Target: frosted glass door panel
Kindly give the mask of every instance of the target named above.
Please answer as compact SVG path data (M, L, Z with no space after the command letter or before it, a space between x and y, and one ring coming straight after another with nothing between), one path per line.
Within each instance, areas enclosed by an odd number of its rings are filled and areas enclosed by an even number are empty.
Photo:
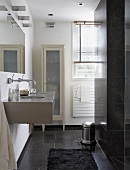
M4 50L4 71L7 72L13 72L17 73L17 51L14 51L10 50L12 51L6 50Z
M9 44L5 45L7 44L3 44L1 45L0 46L0 71L8 72L17 73L25 73L25 53L24 46L15 44L13 45Z
M55 91L55 102L54 111L54 115L60 115L60 51L46 51L46 79L47 87L47 91Z

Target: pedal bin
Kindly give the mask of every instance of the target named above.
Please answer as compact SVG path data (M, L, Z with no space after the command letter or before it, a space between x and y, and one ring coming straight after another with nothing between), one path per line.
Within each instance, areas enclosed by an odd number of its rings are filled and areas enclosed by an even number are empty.
M96 144L95 135L95 124L91 122L86 122L82 124L82 136L81 143L84 144L89 145Z

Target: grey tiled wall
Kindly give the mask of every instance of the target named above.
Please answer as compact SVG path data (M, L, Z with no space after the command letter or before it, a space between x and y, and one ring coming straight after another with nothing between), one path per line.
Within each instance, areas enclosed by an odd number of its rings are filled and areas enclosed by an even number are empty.
M98 55L102 55L104 57L104 61L106 61L106 84L107 86L106 91L107 95L106 104L106 112L104 112L104 120L105 124L101 124L102 118L100 121L98 115L97 108L96 109L96 114L95 118L96 124L100 125L99 130L99 134L98 139L103 149L107 156L112 158L114 160L124 162L124 114L125 116L124 109L124 105L125 73L125 52L124 21L125 23L124 16L124 0L112 0L114 1L106 0L101 0L95 12L95 20L102 23L99 30L98 35L100 34L99 43L102 48L99 48Z

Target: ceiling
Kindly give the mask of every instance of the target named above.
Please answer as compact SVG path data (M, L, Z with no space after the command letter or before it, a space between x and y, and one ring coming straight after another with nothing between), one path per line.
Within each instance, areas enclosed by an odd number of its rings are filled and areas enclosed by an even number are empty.
M100 0L62 0L26 0L26 2L28 6L34 20L53 21L82 21L93 21L94 17L94 11L100 1ZM79 6L78 3L79 2L83 2L84 4L83 6ZM48 14L53 14L53 16L48 16Z
M0 20L3 21L7 20L7 15L8 11L0 11ZM0 5L4 6L3 5L2 2L0 0Z
M23 28L21 27L29 27L33 25L33 21L29 10L27 5L26 0L0 0L0 21L7 21L13 23L11 22L15 23L16 22L19 26L19 27ZM25 10L19 10L21 9L16 10L12 10L13 5L14 6L18 7L17 6L21 8L21 7L25 7ZM2 8L5 7L5 9ZM21 18L21 19L19 18L20 16ZM27 18L28 16L28 20Z
M30 16L30 11L34 20L51 21L90 21L94 20L94 11L99 3L101 1L99 0L0 0L0 5L4 5L6 1L10 1L12 5L19 5L21 6L26 5L29 7L27 7L25 12L20 12L22 11L17 12L17 15ZM126 6L125 7L126 19L126 23L130 23L129 10L130 4L129 0L127 0ZM0 11L0 20L6 21L9 12L7 11ZM83 2L84 4L83 6L79 6L78 3L78 2ZM53 14L53 16L48 16L49 12ZM32 22L32 18L31 18L29 22ZM24 21L25 23L27 22L25 21Z

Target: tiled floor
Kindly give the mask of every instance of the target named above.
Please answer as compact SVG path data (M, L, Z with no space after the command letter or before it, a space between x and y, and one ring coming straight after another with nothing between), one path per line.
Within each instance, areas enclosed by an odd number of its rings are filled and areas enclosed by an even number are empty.
M29 139L29 141L23 154L22 153L23 157L19 160L18 170L47 170L47 161L49 150L52 148L61 148L68 149L72 148L73 149L83 148L87 147L83 145L80 143L80 141L82 135L82 131L80 130L76 130L76 128L71 128L71 130L65 130L65 132L64 133L61 129L55 128L53 130L51 129L45 130L45 132L43 132L39 129L40 130L35 130L33 134ZM105 156L98 144L97 143L95 147L88 148L91 149L93 156L96 162L99 169L100 170L117 170Z

